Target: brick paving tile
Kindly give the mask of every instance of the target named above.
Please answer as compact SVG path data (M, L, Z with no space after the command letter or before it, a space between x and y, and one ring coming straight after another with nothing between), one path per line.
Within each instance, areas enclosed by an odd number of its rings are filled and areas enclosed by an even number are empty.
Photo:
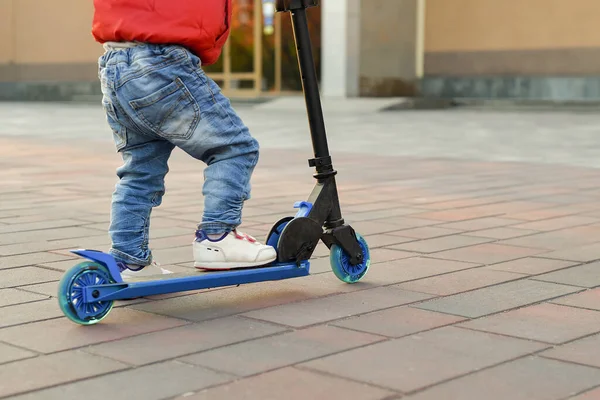
M364 279L364 283L379 285L388 285L437 275L471 268L480 266L477 264L455 261L441 260L432 258L420 257L414 257L373 265L370 269L367 276Z
M600 228L593 226L582 226L580 227L568 228L555 231L540 233L522 237L500 241L501 244L548 249L555 250L584 245L595 242L600 235Z
M36 357L14 362L8 364L0 365L0 375L5 383L10 381L10 385L0 385L0 397L12 395L90 377L128 368L126 364L104 358L98 357L75 350Z
M168 362L127 370L42 390L19 396L12 397L16 400L53 400L76 399L84 396L89 400L104 400L108 398L115 400L143 399L148 400L160 400L200 390L207 387L228 382L234 378L222 373L218 373L201 367L170 361Z
M600 222L600 219L591 217L578 216L566 216L536 221L515 225L513 226L516 228L528 229L540 231L552 231L566 228L592 224Z
M403 217L396 217L398 218L385 219L384 222L378 221L362 221L351 224L355 231L363 236L375 234L385 234L399 230L404 227L409 228L431 224L431 221L421 220Z
M36 265L45 269L49 269L57 271L61 274L70 269L79 263L89 261L80 257L75 259L70 259L61 261L51 262L45 262L39 263Z
M51 229L63 227L70 227L83 225L82 221L71 219L63 219L59 220L45 221L32 223L13 225L7 225L0 227L0 234L5 233L9 233L31 231L43 229Z
M28 358L36 356L38 354L33 352L6 344L0 342L0 364L8 363L9 362Z
M544 258L556 259L570 261L575 261L586 262L600 260L600 243L594 243L588 245L573 247L566 249L559 250L543 254Z
M365 345L382 340L382 337L343 329L331 326L318 326L284 334L253 340L181 358L181 361L212 368L239 376L248 376L275 369Z
M10 288L6 289L0 289L0 307L4 307L17 304L25 303L42 300L48 299L48 296L43 295L34 293L30 293L26 291Z
M64 247L58 242L36 241L37 242L22 243L0 246L0 257L5 256L9 256L24 255L32 253L45 251L62 249Z
M395 232L391 232L390 235L396 235L404 237L408 237L418 239L428 239L462 233L463 231L460 230L443 228L435 226L425 226L411 229L403 230Z
M481 237L500 240L505 239L517 238L528 235L535 234L537 231L521 229L509 227L499 227L493 228L480 230L469 232L469 236Z
M412 215L412 217L432 220L433 221L438 221L438 223L447 222L456 222L474 219L497 216L499 214L495 212L484 211L473 208L463 208L459 209L427 212Z
M244 314L249 317L294 327L302 327L343 318L358 314L410 303L433 297L431 295L407 291L391 286L387 287L370 289L357 292L336 295L320 299L312 299L299 302L252 311Z
M454 272L447 274L407 282L399 285L399 287L408 290L443 296L468 291L509 281L523 278L524 275L500 271L496 271L478 268Z
M40 301L24 303L1 308L2 317L0 320L0 328L48 319L55 318L62 316L63 314L59 307L58 302L54 299L50 299Z
M227 400L231 399L248 400L279 400L284 398L288 400L327 400L339 398L344 399L379 400L389 399L394 392L371 386L361 383L294 368L286 368L275 371L202 391L190 396L178 398L180 400L201 400L205 399L216 400Z
M540 281L551 282L584 287L591 288L600 286L600 262L596 262L592 263L571 267L541 275L532 278Z
M18 268L0 270L0 288L6 288L51 281L59 281L62 275L58 272L36 267L24 267Z
M394 245L407 242L413 241L416 239L409 237L405 237L387 234L382 234L378 235L369 235L364 237L367 242L370 249L373 249L381 247Z
M496 217L483 217L485 218L480 218L443 224L440 227L452 229L456 229L461 230L466 232L477 231L494 228L505 227L509 225L514 225L523 222L519 220Z
M597 310L600 311L600 288L583 291L580 293L561 297L552 301L552 303L565 305L570 306Z
M508 246L490 243L486 243L468 247L444 251L431 255L433 257L443 259L469 262L485 264L491 264L508 261L529 256L542 254L548 250L539 249Z
M413 208L396 207L391 208L379 210L360 212L355 212L348 215L348 221L351 223L362 221L372 221L383 220L399 216L403 216L421 212L423 211L421 210Z
M377 248L370 250L371 260L371 264L375 264L392 261L406 259L420 255L418 253L386 248ZM324 245L320 247L326 251L325 255L329 256L330 253Z
M458 326L494 333L502 334L550 343L557 344L562 343L595 333L600 331L600 312L558 305L543 303L506 312L462 323Z
M286 329L269 324L237 317L230 317L222 319L204 322L151 333L141 336L131 337L91 346L84 350L88 352L135 365L142 365L173 358L239 342L282 332Z
M527 280L510 282L446 297L429 300L414 306L418 308L450 314L474 318L503 311L554 298L581 290L575 287L543 282Z
M600 368L600 335L596 334L596 335L580 339L554 348L540 353L540 355L544 357L578 363Z
M526 212L510 214L509 213L508 217L527 221L535 221L567 216L577 214L582 211L578 209L573 207L553 207L539 210L531 210Z
M36 241L42 238L49 241L55 240L81 238L98 235L98 231L81 227L54 227L51 229L38 230L12 233L0 234L0 244L5 245L21 243L26 243L32 241Z
M397 245L389 246L390 249L409 251L423 253L432 253L479 244L491 241L491 239L479 238L461 235L454 235L438 238L426 239Z
M496 400L561 400L567 397L600 384L600 370L578 365L535 357L528 357L482 371L439 385L413 396L405 397L411 400L436 400L440 399L449 400L477 399Z
M569 267L575 265L576 263L567 261L530 257L519 259L501 263L494 264L484 268L495 270L518 273L529 275L536 275Z
M580 394L573 397L569 397L569 399L567 400L600 400L600 388L596 388L596 389L591 390Z
M338 280L332 273L315 275L300 279L275 282L265 282L237 287L205 292L198 294L135 305L131 308L143 311L195 321L203 321L238 314L252 310L300 301L340 293L359 290L363 285L348 285Z
M49 353L81 347L114 340L175 327L185 324L186 322L181 320L159 316L151 314L123 308L112 310L108 318L93 327L81 327L69 321L65 318L60 318L37 322L0 329L0 341L43 353Z
M400 337L462 321L465 318L418 309L405 306L402 306L358 316L332 323L332 325L375 334L391 337Z
M373 384L405 392L409 392L486 367L543 349L545 345L528 341L450 327L445 327L430 331L349 351L312 361L301 365L316 371L322 371L346 378ZM359 368L347 368L353 365L360 366Z
M45 262L61 261L65 260L74 259L77 257L72 254L58 254L51 252L38 252L34 253L0 257L0 271L4 269L8 269L39 264Z

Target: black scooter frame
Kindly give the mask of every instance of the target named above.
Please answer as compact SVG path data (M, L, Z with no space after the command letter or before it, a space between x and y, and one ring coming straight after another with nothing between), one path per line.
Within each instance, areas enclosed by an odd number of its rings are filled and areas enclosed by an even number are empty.
M341 211L335 177L337 173L334 169L329 151L319 90L308 26L306 9L319 5L318 0L276 0L276 11L281 12L290 12L291 16L297 53L314 153L314 158L309 160L309 166L316 169L314 177L318 180L308 200L313 206L307 217L298 217L290 221L281 234L278 244L278 261L283 262L309 260L320 239L330 248L335 244L341 247L349 256L352 266L361 263L363 258L363 252L358 242L354 228L345 224Z

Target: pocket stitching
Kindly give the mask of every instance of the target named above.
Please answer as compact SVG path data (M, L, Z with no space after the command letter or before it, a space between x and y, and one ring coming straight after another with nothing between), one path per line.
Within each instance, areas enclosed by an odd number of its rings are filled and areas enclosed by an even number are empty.
M147 103L141 102L142 99L129 101L130 105L134 109L135 113L147 126L152 131L164 138L168 139L170 138L175 139L179 138L188 139L195 129L200 119L200 109L195 99L181 79L178 77L171 83L176 85L176 89L159 97L155 100ZM174 111L182 98L184 98L188 100L193 108L193 118L191 121L187 132L179 134L163 132L162 128L164 124ZM181 95L171 108L162 119L159 125L157 126L151 123L140 110L142 108L149 107L168 96L178 91L178 89L182 91ZM132 103L136 103L136 107Z

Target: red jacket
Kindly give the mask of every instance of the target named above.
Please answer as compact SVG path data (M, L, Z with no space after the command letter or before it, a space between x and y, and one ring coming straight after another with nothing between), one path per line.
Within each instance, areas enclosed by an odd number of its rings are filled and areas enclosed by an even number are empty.
M229 35L231 22L232 0L94 0L95 12L93 22L92 34L97 41L101 43L112 41L136 41L155 44L176 44L186 47L200 58L203 64L209 65L216 62Z

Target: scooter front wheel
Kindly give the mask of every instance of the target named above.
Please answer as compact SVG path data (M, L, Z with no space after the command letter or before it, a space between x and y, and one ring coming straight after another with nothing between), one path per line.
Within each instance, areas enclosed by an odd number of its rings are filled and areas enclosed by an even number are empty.
M339 246L335 244L332 245L330 253L330 263L333 271L337 278L344 282L351 284L357 282L365 276L369 269L371 260L369 248L367 242L360 234L356 233L356 236L362 251L363 258L360 264L352 265L350 261L350 256Z
M113 307L113 301L84 302L84 291L87 286L115 283L108 270L102 265L91 262L83 262L73 267L65 273L59 284L58 291L58 299L59 305L65 316L72 321L81 325L92 325L97 323L106 317Z

